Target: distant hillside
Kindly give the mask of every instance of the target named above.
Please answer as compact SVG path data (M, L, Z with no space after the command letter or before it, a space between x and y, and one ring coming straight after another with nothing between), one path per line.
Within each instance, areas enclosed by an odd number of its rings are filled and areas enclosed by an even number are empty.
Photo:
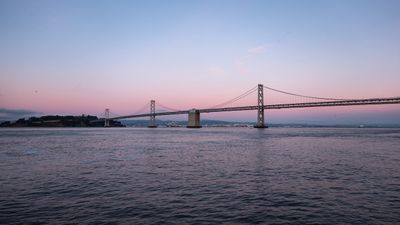
M70 116L48 115L49 116L36 117L32 117L28 119L21 118L14 122L7 121L3 122L0 121L0 127L104 127L104 121L95 121L99 119L99 117L87 115L77 116ZM400 125L396 124L369 124L363 125L349 124L329 125L307 124L268 124L269 127L326 127L349 128L400 128ZM215 120L201 120L201 125L204 127L253 127L254 123L250 122L235 122ZM147 127L149 124L149 120L122 120L118 121L110 121L110 127ZM157 127L186 127L188 121L162 120L156 120Z
M51 115L46 116L38 117L32 117L28 119L21 118L14 122L7 121L0 124L0 127L104 127L104 122L100 121L92 122L99 118L95 116L86 115L78 116L67 116ZM125 126L118 121L110 121L110 127L121 127Z

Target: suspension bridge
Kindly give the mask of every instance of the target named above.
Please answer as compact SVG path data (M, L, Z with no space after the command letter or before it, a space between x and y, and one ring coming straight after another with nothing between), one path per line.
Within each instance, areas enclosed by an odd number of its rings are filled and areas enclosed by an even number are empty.
M135 113L128 115L120 116L113 113L108 109L105 109L104 113L104 117L98 120L104 121L104 126L109 128L111 120L116 120L132 118L149 117L149 123L148 127L153 128L157 127L156 121L156 117L161 116L185 114L188 115L188 119L187 128L200 128L201 126L200 114L205 113L227 112L251 110L257 111L257 120L254 126L256 128L264 128L268 127L265 122L264 111L267 110L279 109L298 108L321 107L346 106L367 105L400 104L400 97L380 98L349 99L318 97L298 94L280 90L258 84L258 85L238 96L225 102L208 108L180 110L168 107L156 102L155 100L151 100L149 104L147 104ZM304 101L287 103L269 104L264 104L264 90L266 90L294 97L299 97ZM254 93L257 93L257 105L237 106L229 106L234 103ZM156 113L156 105L165 110ZM145 113L144 110L150 110Z

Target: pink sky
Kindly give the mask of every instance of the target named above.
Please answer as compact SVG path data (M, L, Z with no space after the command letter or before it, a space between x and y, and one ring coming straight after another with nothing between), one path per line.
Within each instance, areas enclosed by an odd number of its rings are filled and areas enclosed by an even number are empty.
M237 96L259 83L282 90L306 95L339 98L399 97L400 71L400 29L399 3L391 2L366 2L362 8L353 2L314 2L313 8L299 2L291 4L258 2L251 4L243 2L231 2L227 8L224 2L205 1L201 4L186 3L170 4L123 3L111 8L108 3L98 3L95 7L85 2L42 2L38 3L0 2L0 76L0 109L22 109L49 114L91 114L98 115L108 108L121 115L133 113L153 99L169 107L182 109L195 108L204 108L221 103ZM400 112L399 106L369 106L361 107L337 108L271 112L271 120L296 120L300 118L321 117L331 118L333 113L344 114L354 117L358 114L381 115L385 121L390 117L393 123L400 123L400 118L392 112ZM255 111L227 114L203 115L210 118L252 120ZM265 104L301 101L272 93L265 93ZM249 96L237 105L256 105L256 96Z

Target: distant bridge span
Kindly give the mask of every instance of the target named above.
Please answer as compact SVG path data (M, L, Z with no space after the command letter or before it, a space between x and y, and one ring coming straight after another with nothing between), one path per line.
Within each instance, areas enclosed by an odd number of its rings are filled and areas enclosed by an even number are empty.
M364 99L346 100L340 101L322 102L302 103L282 104L278 104L264 105L264 109L276 109L299 108L319 107L338 106L342 106L365 105L390 104L400 104L400 97L395 98L378 98ZM109 120L117 120L122 119L133 118L148 117L153 115L156 116L177 115L180 114L187 114L192 110L179 110L181 111L159 112L153 114L149 113L141 114L130 115L115 117L110 117ZM257 110L259 106L255 105L255 106L226 107L224 108L200 109L196 110L200 113L228 112L234 111Z
M351 99L347 100L338 100L326 98L313 97L293 94L291 95L321 99L326 99L330 101L307 102L284 104L270 104L264 105L263 96L263 85L259 84L257 88L258 96L258 105L249 106L229 107L206 108L202 109L178 110L173 110L165 112L155 112L155 101L152 99L150 106L150 113L145 113L122 116L110 117L108 109L106 109L105 117L101 120L105 120L105 126L109 126L109 120L117 120L131 118L150 117L150 122L149 127L156 127L155 120L156 116L187 114L189 115L188 128L200 128L200 114L203 113L226 112L237 111L254 110L258 111L256 128L263 128L267 127L264 122L264 110L298 108L321 107L344 106L369 105L388 104L400 104L400 97L384 98ZM277 90L278 91L287 94L292 94L290 93L284 92Z

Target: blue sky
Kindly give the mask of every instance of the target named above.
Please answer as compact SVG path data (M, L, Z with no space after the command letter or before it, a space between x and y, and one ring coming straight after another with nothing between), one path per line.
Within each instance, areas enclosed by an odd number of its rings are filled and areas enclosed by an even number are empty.
M309 95L354 98L399 96L400 72L400 1L17 1L2 0L0 6L0 107L8 109L23 109L46 113L75 114L88 113L95 114L107 107L121 114L132 112L153 99L175 108L207 107L234 97L259 83L285 90ZM379 110L377 118L390 115L391 121L399 122L400 118L393 113L400 111L398 106L389 106L386 111ZM254 115L245 113L226 117L237 119L252 120ZM376 113L376 108L365 108L364 113ZM255 99L249 99L241 104L255 104ZM294 119L292 115L283 120Z

